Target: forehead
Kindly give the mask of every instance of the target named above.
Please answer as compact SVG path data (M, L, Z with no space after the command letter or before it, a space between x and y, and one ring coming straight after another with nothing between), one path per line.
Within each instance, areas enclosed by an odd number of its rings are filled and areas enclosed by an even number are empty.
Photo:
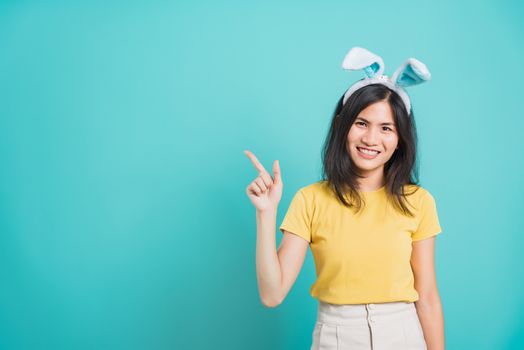
M368 106L364 109L358 114L357 118L363 118L372 123L394 123L394 117L393 112L391 107L387 101L379 101Z

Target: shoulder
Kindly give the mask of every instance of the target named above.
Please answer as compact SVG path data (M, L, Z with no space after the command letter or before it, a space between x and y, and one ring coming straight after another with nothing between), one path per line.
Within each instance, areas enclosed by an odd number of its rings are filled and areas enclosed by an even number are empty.
M323 180L308 184L298 188L294 196L297 197L304 201L313 205L320 205L326 201L331 199L333 193L327 181Z
M327 195L331 194L331 190L329 185L327 181L323 180L321 180L304 186L300 188L299 188L298 192L300 192L305 196L310 198L314 198L314 197L318 198Z
M414 203L419 207L427 203L431 203L435 201L435 200L431 192L426 188L422 186L413 184L409 184L404 186L405 195L410 201L410 202Z
M430 191L426 188L420 185L414 184L407 184L405 185L404 186L404 190L406 194L406 195L423 196L431 195Z

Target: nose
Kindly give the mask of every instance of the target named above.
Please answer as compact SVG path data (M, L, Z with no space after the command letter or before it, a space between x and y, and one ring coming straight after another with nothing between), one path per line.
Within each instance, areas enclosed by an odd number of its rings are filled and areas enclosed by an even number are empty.
M362 141L367 145L371 146L377 144L379 140L379 131L375 128L371 127L366 130L366 131L362 137Z

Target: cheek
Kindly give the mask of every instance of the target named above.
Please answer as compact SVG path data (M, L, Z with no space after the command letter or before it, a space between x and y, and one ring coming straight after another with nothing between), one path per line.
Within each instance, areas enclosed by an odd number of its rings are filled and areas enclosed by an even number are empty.
M384 143L388 148L392 148L394 149L397 147L398 143L398 136L395 134L391 134L384 138Z
M347 141L350 143L355 143L360 138L358 129L353 128L352 127L348 133L347 137Z

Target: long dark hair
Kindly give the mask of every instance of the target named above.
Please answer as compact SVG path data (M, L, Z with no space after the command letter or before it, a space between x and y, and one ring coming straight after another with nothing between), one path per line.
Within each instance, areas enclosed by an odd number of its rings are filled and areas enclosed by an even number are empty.
M404 185L418 185L417 138L416 126L412 110L408 114L401 98L395 91L382 84L370 84L359 89L350 96L344 105L343 96L339 99L332 118L330 128L322 150L322 180L326 181L339 199L345 206L356 209L357 213L362 208L364 200L358 190L358 178L362 178L346 147L348 133L359 113L368 106L378 101L387 101L392 108L394 120L398 135L398 146L391 158L384 166L385 186L388 199L403 213L412 217L413 213L407 207L406 196L413 193L406 193ZM346 195L349 195L350 201L346 200Z

